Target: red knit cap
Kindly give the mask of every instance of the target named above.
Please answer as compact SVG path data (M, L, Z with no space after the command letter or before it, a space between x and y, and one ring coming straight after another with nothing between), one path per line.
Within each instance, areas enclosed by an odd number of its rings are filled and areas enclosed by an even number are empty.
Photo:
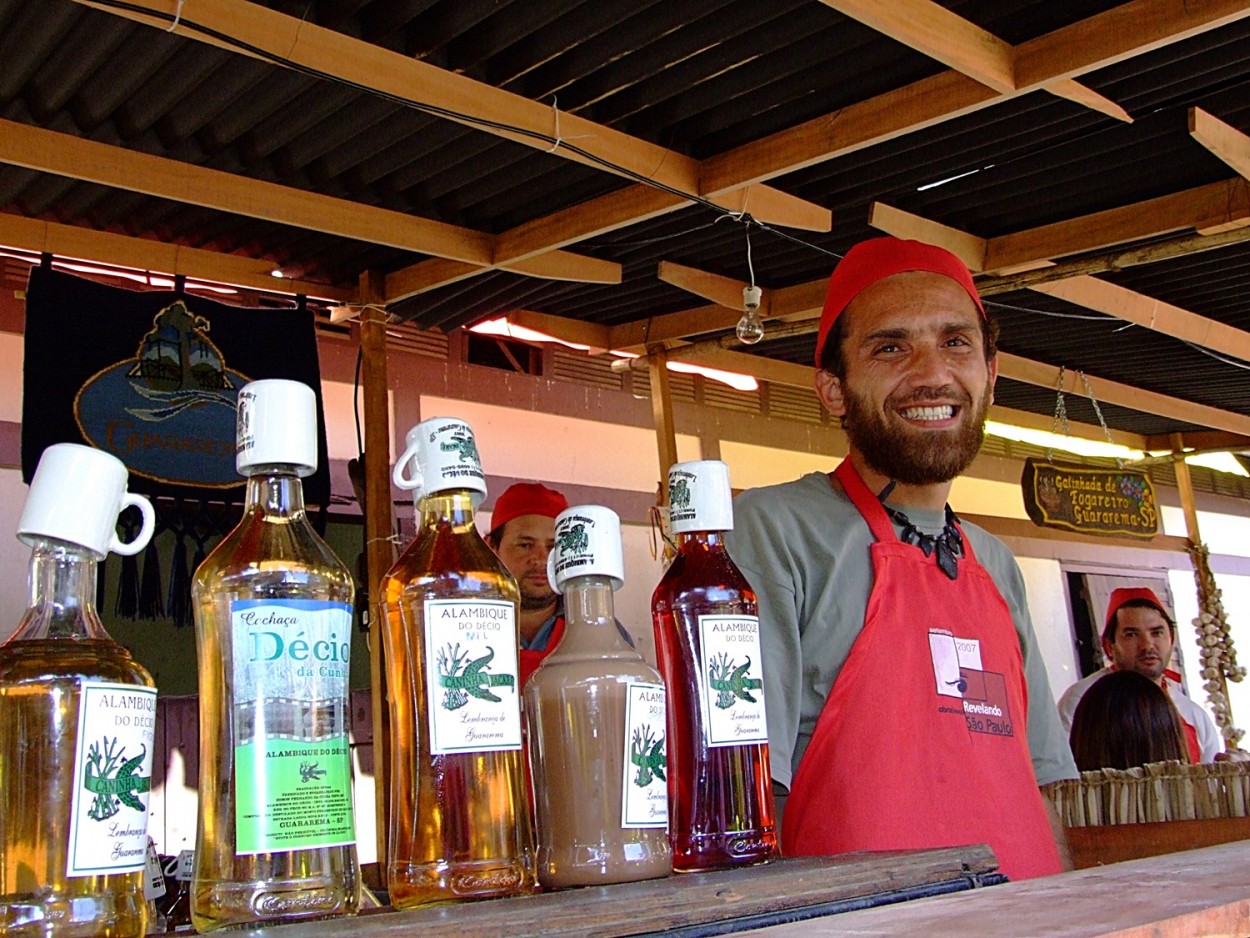
M1116 588L1110 596L1104 630L1104 635L1113 623L1115 615L1119 609L1129 602L1136 600L1146 601L1155 607L1164 615L1165 619L1168 617L1163 605L1157 596L1150 588L1142 587Z
M538 483L516 483L503 492L496 501L491 518L492 530L497 530L514 518L525 515L537 515L554 518L569 507L568 499L561 493Z
M816 367L820 368L820 361L826 339L836 319L859 293L878 281L898 273L913 271L925 271L947 276L964 288L984 316L984 309L967 266L955 255L945 249L921 242L886 236L862 242L851 248L837 266L831 276L817 336L816 349Z

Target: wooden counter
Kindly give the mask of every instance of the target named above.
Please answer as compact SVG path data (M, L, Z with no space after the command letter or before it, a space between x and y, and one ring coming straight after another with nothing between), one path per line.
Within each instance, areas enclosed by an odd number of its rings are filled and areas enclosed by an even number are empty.
M1162 938L1250 936L1250 840L1111 865L1030 881L983 886L995 879L993 855L983 847L788 860L744 870L675 876L668 879L402 912L380 911L350 919L233 932L262 938L359 938L440 935L450 938L674 934L690 938L750 930L761 938L880 938L906 936L1093 938Z

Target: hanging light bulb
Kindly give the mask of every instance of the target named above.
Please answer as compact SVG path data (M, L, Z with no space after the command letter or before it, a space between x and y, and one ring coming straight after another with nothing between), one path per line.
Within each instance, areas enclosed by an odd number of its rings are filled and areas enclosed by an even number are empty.
M764 336L764 327L758 313L763 291L757 286L751 285L743 288L743 300L744 312L736 326L736 335L741 342L748 345L753 345L761 341Z

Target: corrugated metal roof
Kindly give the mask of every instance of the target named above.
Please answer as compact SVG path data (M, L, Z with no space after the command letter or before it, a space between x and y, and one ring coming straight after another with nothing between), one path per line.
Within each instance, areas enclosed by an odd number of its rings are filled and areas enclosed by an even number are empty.
M422 112L366 90L287 69L66 0L0 0L0 118L128 149L494 234L629 186L623 177ZM553 107L552 114L573 114L699 160L819 119L835 126L844 108L945 72L946 67L814 0L643 0L323 0L275 1L261 5ZM1079 79L1136 118L1128 124L1038 89L770 179L770 186L833 210L831 233L792 232L804 245L754 226L750 231L755 279L771 289L822 279L849 245L876 233L866 221L875 200L981 237L999 236L1227 179L1234 173L1188 134L1188 109L1195 105L1250 133L1250 18L1122 59ZM742 280L748 279L745 228L696 205L569 245L569 251L622 264L619 286L543 280L502 271L487 273L394 304L393 311L421 326L448 329L520 308L611 326L703 305L703 301L656 279L656 264L665 259ZM272 260L297 278L351 287L365 270L393 272L421 262L423 255L0 163L0 212ZM1003 351L1250 417L1246 370L1167 336L1105 318L1057 318L1087 312L1029 290L994 298L1021 309L1001 309ZM1250 322L1250 246L1240 245L1104 275L1109 281L1244 330ZM1022 43L1118 6L1114 1L1060 4L1022 0L971 0L943 5L1012 44ZM1184 422L1104 404L1111 425L1144 434L1194 429ZM1003 380L998 402L1042 414L1054 409L1054 394L1046 389ZM751 353L808 363L814 340L804 337L756 346Z

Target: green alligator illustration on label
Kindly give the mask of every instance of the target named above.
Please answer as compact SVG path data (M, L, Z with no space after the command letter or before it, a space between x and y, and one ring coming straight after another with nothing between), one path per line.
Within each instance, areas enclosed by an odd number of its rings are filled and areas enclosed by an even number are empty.
M146 806L136 795L150 790L150 777L135 776L134 772L141 766L146 754L146 747L135 757L126 760L124 748L118 749L118 738L109 739L106 735L99 744L93 742L89 749L84 772L83 787L95 796L87 815L95 821L102 821L117 814L123 805L140 812L146 812Z
M557 551L561 554L578 554L583 552L588 548L589 538L585 531L584 524L578 523L566 527L557 533Z
M631 748L631 763L639 769L633 781L636 786L646 788L655 777L666 782L666 760L663 737L656 738L647 723L634 729Z
M301 762L299 769L301 778L301 782L305 783L318 780L326 775L328 770L318 768L318 763Z
M712 657L709 668L710 687L718 692L716 706L721 709L727 709L733 706L738 698L754 704L757 700L748 692L762 688L762 679L747 677L751 664L749 655L744 664L737 666L727 653L721 653Z
M457 451L461 460L467 462L472 462L480 465L480 457L473 437L469 434L458 431L452 433L449 440L440 442L440 449L445 452Z
M669 495L670 501L670 507L673 509L684 509L689 507L691 496L687 478L679 478L671 484Z
M461 652L459 642L453 647L449 644L438 651L437 660L439 675L439 686L445 690L442 705L445 709L453 711L466 705L470 697L498 703L503 699L490 691L489 687L512 687L515 683L515 676L510 674L489 674L484 672L496 654L490 646L486 647L487 654L466 663L470 651Z

